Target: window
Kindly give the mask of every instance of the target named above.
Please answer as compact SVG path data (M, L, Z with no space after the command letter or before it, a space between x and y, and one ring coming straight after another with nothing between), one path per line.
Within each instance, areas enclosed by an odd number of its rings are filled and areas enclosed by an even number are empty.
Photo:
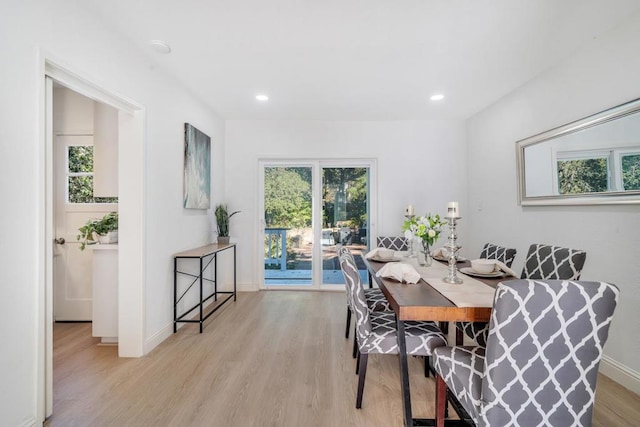
M640 153L625 153L620 156L621 161L622 181L622 187L625 191L636 190L640 190Z
M73 204L84 203L118 203L118 197L93 197L93 146L87 145L67 146L67 170L66 201Z
M559 194L570 194L591 193L604 192L608 191L608 173L609 167L608 162L608 158L588 158L584 159L558 160L558 188Z
M606 192L612 190L612 152L608 150L584 150L582 151L569 151L556 153L556 170L557 188L558 194L577 194Z

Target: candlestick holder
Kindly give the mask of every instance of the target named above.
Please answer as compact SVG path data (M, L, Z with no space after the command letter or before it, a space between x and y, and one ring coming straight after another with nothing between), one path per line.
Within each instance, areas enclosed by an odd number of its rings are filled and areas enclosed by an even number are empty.
M459 284L463 283L463 280L457 276L457 254L461 247L457 243L457 238L456 231L457 221L461 219L461 217L449 217L449 230L448 243L444 246L447 250L449 255L448 263L449 271L448 276L443 278L444 283Z
M412 238L408 239L407 245L408 243L408 249L406 257L408 258L412 258L417 257L417 252L415 251L414 244L415 236L413 236L413 230L411 230L412 234ZM412 214L405 214L405 218L410 221L411 220L416 216Z

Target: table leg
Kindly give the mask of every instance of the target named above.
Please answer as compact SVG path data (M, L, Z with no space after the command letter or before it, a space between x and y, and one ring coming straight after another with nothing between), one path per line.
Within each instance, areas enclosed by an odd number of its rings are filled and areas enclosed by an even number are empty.
M214 254L214 301L217 301L217 292L218 294L217 287L217 276L218 278L217 271L217 254L218 253Z
M200 263L199 284L200 297L199 301L199 315L200 313L199 332L202 333L203 331L203 260L201 256L199 262Z
M401 385L403 401L404 417L406 427L412 427L413 423L411 405L410 389L407 357L405 332L404 327L404 321L398 320L396 315L397 331L397 338L399 350L400 369L401 379Z
M177 270L178 260L177 262L177 257L174 257L174 295L173 308L174 314L173 329L173 333L177 333L177 274L178 274Z

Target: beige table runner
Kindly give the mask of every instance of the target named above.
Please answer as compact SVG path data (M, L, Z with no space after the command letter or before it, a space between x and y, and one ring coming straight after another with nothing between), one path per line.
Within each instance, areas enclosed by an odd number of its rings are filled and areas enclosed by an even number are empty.
M416 258L407 258L403 257L400 261L412 265L425 281L447 298L459 307L487 307L491 308L493 304L495 289L474 278L470 277L458 272L458 276L463 279L463 284L451 284L445 283L442 279L448 275L448 266L435 261L430 267L419 266Z

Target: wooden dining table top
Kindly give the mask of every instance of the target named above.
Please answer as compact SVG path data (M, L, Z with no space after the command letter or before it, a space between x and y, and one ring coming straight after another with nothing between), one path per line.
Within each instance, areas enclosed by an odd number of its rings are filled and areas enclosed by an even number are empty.
M415 284L401 283L391 279L377 277L375 273L386 264L385 263L364 259L372 276L386 297L399 320L405 321L422 320L445 321L469 321L486 322L490 321L491 307L458 307L423 279ZM502 278L474 278L494 288L501 282L516 279L516 277L511 276ZM470 261L457 263L458 269L470 266ZM465 275L458 272L459 276L464 279Z

